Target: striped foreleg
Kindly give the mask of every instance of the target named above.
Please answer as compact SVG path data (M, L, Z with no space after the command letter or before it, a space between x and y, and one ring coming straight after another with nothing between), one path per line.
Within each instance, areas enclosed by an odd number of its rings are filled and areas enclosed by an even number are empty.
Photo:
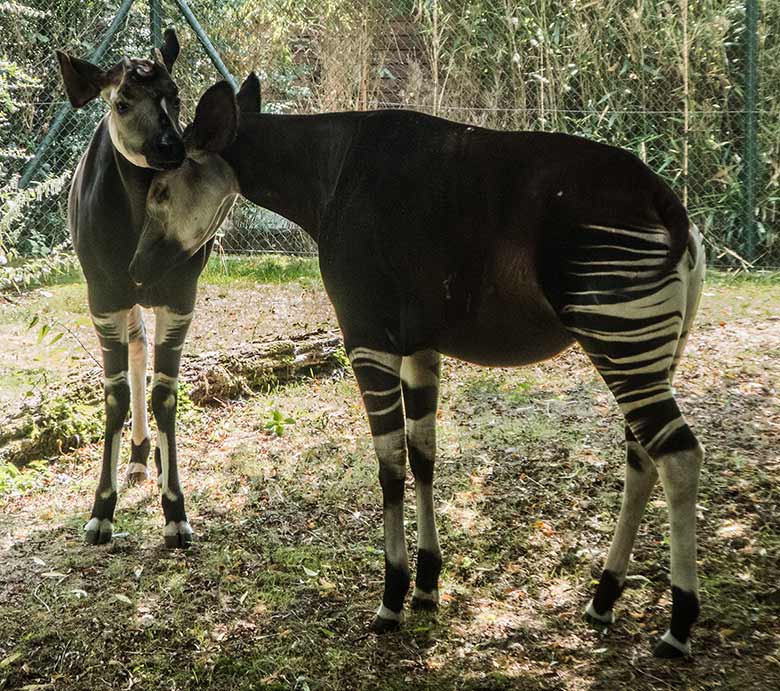
M164 535L166 547L186 547L192 542L192 530L187 520L183 494L180 484L178 472L175 426L176 420L178 377L182 350L188 329L192 319L192 313L179 314L165 307L157 307L155 311L156 320L155 335L154 374L152 385L152 409L158 428L158 441L155 454L159 472L162 505L165 521Z
M417 569L412 604L412 609L435 609L439 603L438 582L442 562L435 517L433 493L433 481L436 447L436 415L438 404L440 369L440 354L428 349L403 358L401 376L406 422L406 435L410 464L415 480L417 519Z
M394 354L365 347L356 347L349 350L349 355L367 412L374 445L379 464L379 478L383 496L383 509L385 552L385 581L382 602L372 623L372 630L381 633L397 628L402 620L404 600L410 584L409 566L404 529L403 505L406 470L406 446L403 405L400 375L402 357Z
M113 518L117 500L117 465L120 451L122 428L130 405L130 390L128 380L128 350L127 309L118 312L91 315L100 342L103 360L104 377L105 433L101 472L96 492L90 519L85 527L85 539L88 544L102 544L110 541L113 530Z
M147 343L145 326L140 306L136 305L130 311L128 317L128 326L129 374L131 397L131 422L132 426L131 445L131 455L127 473L127 484L131 486L144 481L148 478L147 462L150 454L150 446L146 396Z

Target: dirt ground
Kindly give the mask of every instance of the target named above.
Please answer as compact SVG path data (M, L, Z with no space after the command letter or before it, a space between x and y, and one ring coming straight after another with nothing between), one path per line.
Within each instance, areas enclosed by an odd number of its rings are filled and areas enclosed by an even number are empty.
M381 596L383 571L381 505L376 465L356 385L347 371L282 387L217 408L182 407L178 433L183 483L197 542L186 554L162 548L160 499L154 482L121 492L111 546L86 547L81 540L98 474L100 448L96 443L56 460L32 482L0 496L0 689L529 689L780 689L780 281L735 281L720 276L708 282L701 313L675 384L682 406L707 450L701 483L699 520L702 615L695 632L693 659L669 664L651 658L651 645L666 628L669 605L667 518L663 496L657 487L638 538L625 594L616 608L617 622L606 632L592 629L580 618L605 558L620 500L623 473L622 426L616 407L594 370L576 348L542 365L515 370L485 369L445 360L435 489L444 562L441 609L434 615L409 612L402 631L377 638L366 629ZM33 292L2 306L0 320L0 403L8 410L28 390L91 362L76 337L97 357L96 343L84 311L84 286L76 282ZM187 352L220 348L239 339L336 326L333 313L316 279L278 285L226 282L204 285ZM51 347L27 327L32 313L67 324L71 331ZM412 556L415 532L413 484L407 484L407 531ZM280 436L266 428L276 419L284 419Z

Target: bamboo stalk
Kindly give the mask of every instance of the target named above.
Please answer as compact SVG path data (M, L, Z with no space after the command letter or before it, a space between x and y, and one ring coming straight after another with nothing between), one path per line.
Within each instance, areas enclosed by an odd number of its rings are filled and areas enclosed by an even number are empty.
M682 174L683 178L683 203L686 207L688 203L688 188L689 182L688 178L689 164L689 97L690 93L689 88L689 51L688 28L688 0L680 0L682 15L682 28L683 32L682 45L682 63L684 128Z

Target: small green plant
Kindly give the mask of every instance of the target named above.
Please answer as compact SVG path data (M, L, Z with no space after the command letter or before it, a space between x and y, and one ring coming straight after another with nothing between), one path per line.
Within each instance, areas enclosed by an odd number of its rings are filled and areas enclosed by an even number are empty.
M51 334L52 336L48 343L49 346L53 345L59 341L64 336L65 332L57 328L57 322L51 322L41 319L41 314L39 313L32 317L28 325L28 331L38 327L37 342L42 343L47 336Z
M23 494L36 489L42 489L50 473L47 463L43 461L34 461L26 465L25 469L21 470L11 463L6 462L0 465L0 495L11 494Z
M263 425L263 429L280 437L284 435L286 426L291 425L295 423L295 419L289 416L285 416L278 408L273 407L268 411L268 415Z

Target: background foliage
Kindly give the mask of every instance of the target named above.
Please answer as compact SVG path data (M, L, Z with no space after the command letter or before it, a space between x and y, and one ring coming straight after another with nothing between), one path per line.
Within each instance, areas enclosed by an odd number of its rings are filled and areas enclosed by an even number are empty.
M744 145L744 0L580 0L523 2L519 0L368 0L194 0L189 3L233 74L240 80L252 68L262 75L266 108L280 113L404 106L491 128L564 130L631 148L674 184L710 244L710 258L723 263L742 263L741 256L763 266L780 266L780 106L773 96L780 82L780 3L761 0L758 38L759 116L755 254L747 258L742 177ZM67 239L64 216L68 178L104 107L97 103L73 115L44 160L33 188L19 192L15 182L64 98L52 50L61 46L82 57L92 52L114 16L119 0L23 0L0 3L0 195L0 239L7 254L43 255ZM286 250L297 253L314 251L295 229L246 204L227 226L223 245L230 251ZM190 111L199 93L219 77L172 1L163 1L163 24L176 26L184 50L174 75L183 88ZM138 0L103 63L112 64L122 53L147 55L149 48L148 4Z

